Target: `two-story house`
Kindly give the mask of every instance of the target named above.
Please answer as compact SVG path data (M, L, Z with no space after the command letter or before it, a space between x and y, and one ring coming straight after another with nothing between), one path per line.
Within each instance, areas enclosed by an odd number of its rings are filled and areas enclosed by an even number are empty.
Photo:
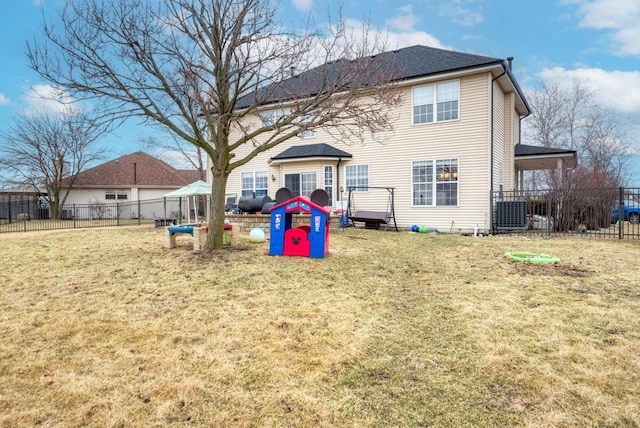
M393 188L395 216L399 228L416 224L432 226L442 231L490 230L492 210L490 194L502 188L506 190L517 188L516 145L520 144L521 120L530 114L530 108L511 70L511 59L506 60L421 46L413 46L391 52L400 72L395 81L403 101L390 112L396 119L393 128L382 144L365 135L362 144L348 145L332 137L321 128L306 131L266 152L233 171L229 177L226 192L241 195L274 195L277 189L286 185L296 195L308 195L317 188L326 189L332 206L348 199L348 188L358 186L352 193L352 203L359 209L388 211L390 202L388 188ZM537 155L547 159L555 154L544 150L527 151L518 146L527 156L526 169L534 168ZM287 108L287 103L276 99L264 106L263 121L270 111ZM237 151L239 156L245 155L252 148L247 145Z

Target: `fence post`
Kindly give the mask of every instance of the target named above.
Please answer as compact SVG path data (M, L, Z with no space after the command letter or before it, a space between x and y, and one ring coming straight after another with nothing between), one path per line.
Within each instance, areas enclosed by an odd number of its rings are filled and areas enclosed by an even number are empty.
M116 202L116 212L117 216L116 221L117 219L116 225L119 226L120 226L120 211L119 202Z
M545 208L546 214L547 234L548 238L551 234L551 224L552 220L551 211L551 194L547 191L546 198L546 206Z
M76 205L74 204L72 206L72 210L73 226L74 230L76 227ZM62 211L64 214L64 205Z
M624 226L624 209L623 205L624 195L624 189L621 185L619 188L618 211L618 226L619 224L618 231L618 239L622 240L624 236L623 230Z
M142 224L141 223L141 203L139 199L138 198L137 205L137 209L138 225Z
M493 235L494 233L494 224L493 220L494 204L494 194L493 190L490 190L490 208L489 219L490 223L489 226L490 234Z

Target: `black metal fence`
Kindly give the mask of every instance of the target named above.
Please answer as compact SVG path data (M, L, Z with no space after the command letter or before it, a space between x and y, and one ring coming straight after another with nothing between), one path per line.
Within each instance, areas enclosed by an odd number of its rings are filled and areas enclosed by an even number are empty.
M164 225L173 222L177 222L190 217L203 216L202 212L197 213L180 198L163 198L150 200L109 203L71 204L66 205L61 208L59 218L53 218L50 207L44 199L35 197L26 197L0 202L0 233L11 232L22 232L42 230L101 227L143 224Z
M500 191L492 194L492 233L528 233L550 235L554 234L605 237L621 239L640 239L640 188L621 188L579 189L567 189L536 191Z

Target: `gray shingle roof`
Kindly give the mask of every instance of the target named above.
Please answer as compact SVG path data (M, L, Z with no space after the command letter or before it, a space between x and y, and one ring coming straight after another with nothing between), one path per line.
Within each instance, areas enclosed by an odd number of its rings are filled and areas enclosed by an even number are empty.
M399 81L447 72L458 71L489 65L497 65L505 63L502 59L452 51L419 45L386 52L367 58L362 59L362 61L383 61L382 67L389 70L393 76L392 81ZM278 83L261 88L256 94L247 95L239 100L237 106L241 108L250 106L257 100L263 104L286 101L295 97L313 95L321 91L323 78L327 76L330 81L337 78L348 63L345 59L324 64ZM367 82L353 82L357 84L363 84Z
M299 158L320 157L343 158L352 158L351 154L324 143L319 143L317 144L310 144L290 147L279 154L271 158L271 160L297 159Z
M575 150L541 147L543 146L536 146L520 144L516 144L514 152L514 156L539 156L544 155L567 154L574 154L577 152Z

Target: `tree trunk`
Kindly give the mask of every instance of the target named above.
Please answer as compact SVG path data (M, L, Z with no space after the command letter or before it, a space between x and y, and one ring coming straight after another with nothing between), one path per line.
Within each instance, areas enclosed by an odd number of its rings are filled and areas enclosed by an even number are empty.
M50 208L50 213L51 219L57 220L61 219L61 213L62 207L60 203L59 191L54 188L49 191L53 194L49 196L48 200Z
M211 217L209 224L209 229L205 246L205 251L211 252L222 249L223 243L225 212L225 193L228 174L225 172L220 172L213 170L212 190L210 208Z

